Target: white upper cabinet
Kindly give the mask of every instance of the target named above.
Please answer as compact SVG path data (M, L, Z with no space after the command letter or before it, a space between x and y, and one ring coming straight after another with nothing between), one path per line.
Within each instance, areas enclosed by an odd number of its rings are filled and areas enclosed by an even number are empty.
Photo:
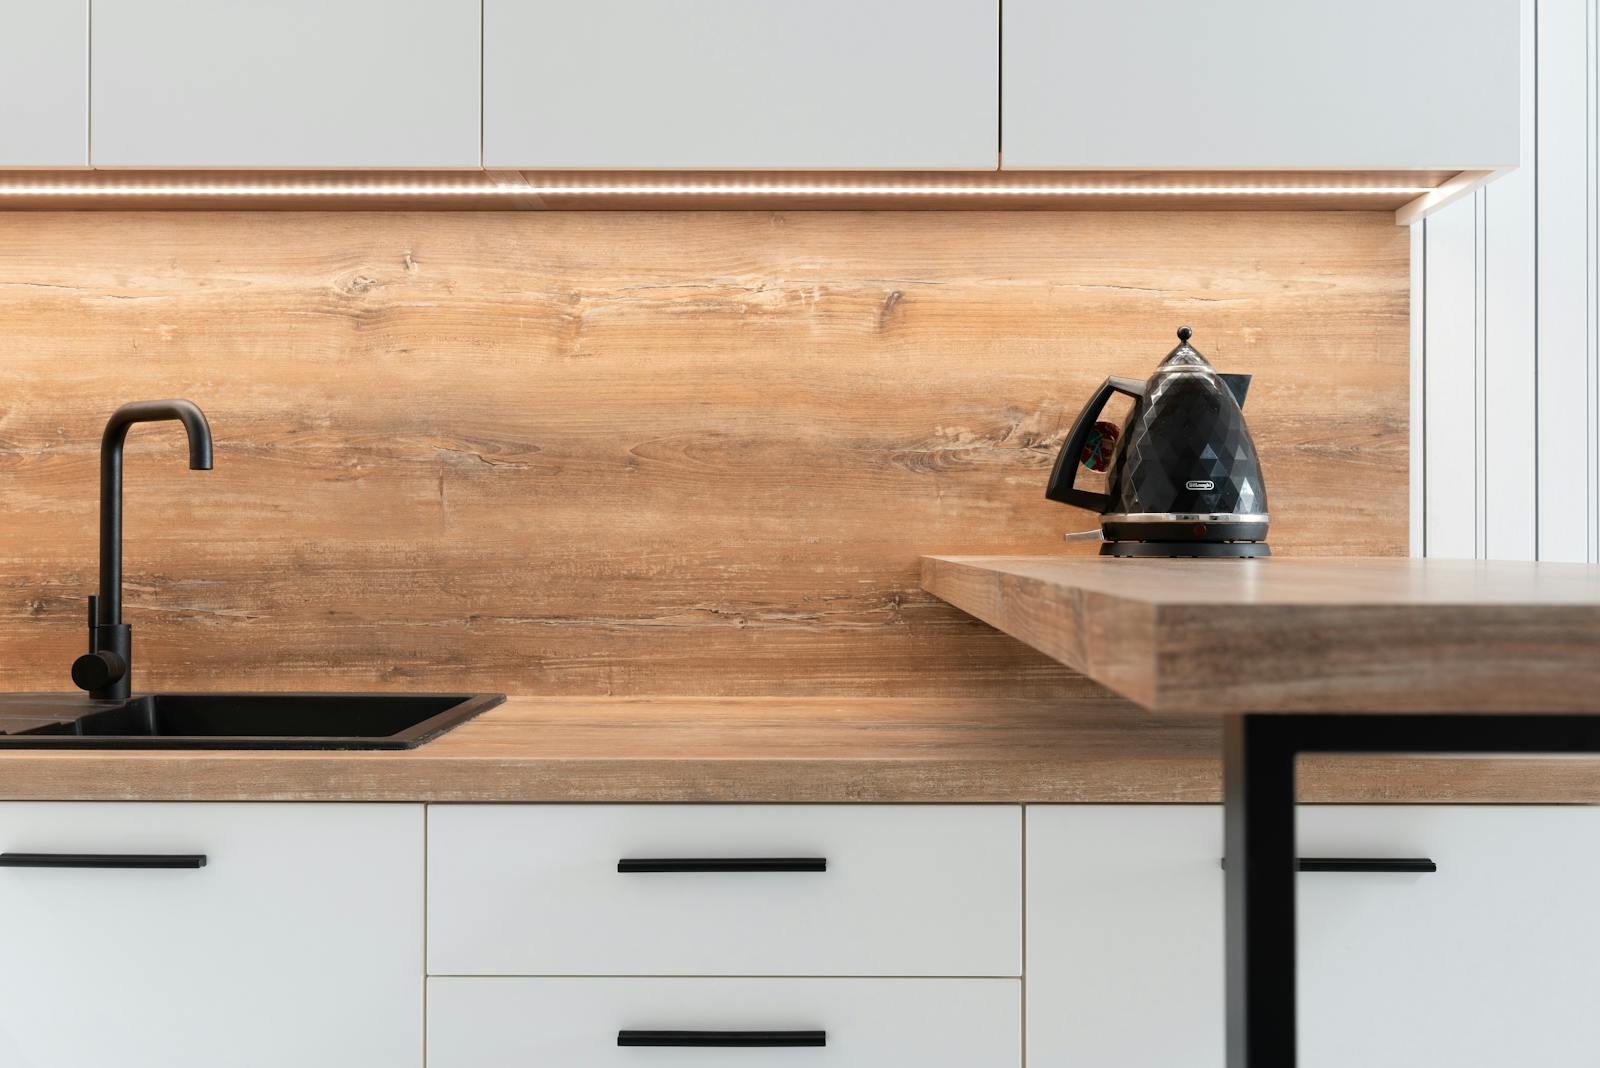
M242 168L474 168L480 165L480 0L105 0L93 0L92 163L99 167Z
M1280 0L1005 0L1003 162L1005 168L1129 169L1420 168L1491 170L1519 163L1519 0L1339 0L1330 4Z
M0 167L75 168L88 164L88 0L17 0L0 4Z
M995 169L999 136L999 0L806 0L484 0L484 158L490 168L706 169Z

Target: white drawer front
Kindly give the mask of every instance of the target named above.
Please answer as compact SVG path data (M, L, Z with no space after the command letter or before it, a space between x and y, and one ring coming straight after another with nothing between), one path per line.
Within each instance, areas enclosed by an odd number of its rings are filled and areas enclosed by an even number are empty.
M1299 1042L1302 1068L1411 1068L1416 1065L1492 1068L1513 1064L1590 1068L1600 1045L1600 1018L1591 1010L1600 982L1600 808L1424 806L1304 806L1299 811L1299 851L1302 857L1430 857L1440 868L1432 874L1306 873L1298 876ZM1114 1064L1119 1068L1220 1068L1223 1063L1223 939L1222 812L1215 806L1046 806L1028 808L1028 1064L1053 1068Z
M636 975L1015 976L1021 969L1021 811L1014 806L429 806L429 972L442 975ZM824 858L824 872L620 874L620 859Z
M0 867L0 1064L10 1068L399 1068L420 1065L422 1046L423 813L421 805L152 803L0 803L0 852L19 854L204 854L205 867L182 869Z
M1021 1060L1020 982L1009 979L644 979L430 978L429 984L428 1068L504 1068L508 1065L582 1066L586 1068L617 1066L752 1068L791 1065L824 1068L1015 1068ZM826 1045L806 1048L627 1048L617 1045L622 1031L822 1031Z

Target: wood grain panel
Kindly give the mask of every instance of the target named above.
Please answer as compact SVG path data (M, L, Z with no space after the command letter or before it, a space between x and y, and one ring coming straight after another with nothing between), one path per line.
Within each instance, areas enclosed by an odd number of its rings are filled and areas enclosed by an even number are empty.
M1235 560L1074 559L1058 554L1034 557L928 557L923 564L924 588L1154 711L1211 715L1234 712L1595 712L1600 705L1600 567L1554 563L1459 561L1435 559Z
M1102 695L1072 698L516 698L410 752L214 752L6 750L0 753L0 800L146 800L539 802L958 802L1216 803L1221 800L1221 731L1216 718L1150 714L1118 698ZM1309 802L1600 803L1600 760L1560 758L1492 759L1321 755L1300 761L1299 796Z
M122 400L187 395L207 409L216 437L216 470L187 472L174 427L138 427L129 440L126 569L140 688L467 689L559 694L1063 695L1089 685L1059 665L972 620L918 588L921 553L1058 552L1060 534L1093 520L1042 499L1050 462L1082 400L1106 373L1146 373L1186 321L1220 369L1255 373L1248 412L1271 486L1277 552L1394 554L1406 549L1407 240L1384 213L606 213L23 213L0 216L0 319L6 387L0 397L0 689L65 688L94 574L97 441L105 417Z

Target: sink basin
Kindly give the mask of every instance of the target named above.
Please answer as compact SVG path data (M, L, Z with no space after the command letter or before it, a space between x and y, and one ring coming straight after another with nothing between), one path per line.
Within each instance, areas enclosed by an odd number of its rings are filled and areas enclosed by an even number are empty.
M373 694L138 694L126 701L96 701L68 695L0 695L0 748L203 749L410 749L503 702L503 695Z

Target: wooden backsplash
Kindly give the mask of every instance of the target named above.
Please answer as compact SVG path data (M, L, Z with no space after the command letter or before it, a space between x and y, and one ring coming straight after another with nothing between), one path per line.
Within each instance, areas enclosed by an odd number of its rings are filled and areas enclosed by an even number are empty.
M98 436L107 414L122 401L184 395L208 411L217 443L214 472L186 471L178 426L135 427L126 459L127 620L135 625L136 688L459 688L528 693L1049 694L1085 685L1061 668L919 591L919 553L1092 552L1059 540L1093 518L1042 499L1051 459L1082 401L1105 374L1146 375L1185 322L1219 369L1256 374L1246 411L1265 466L1279 554L1401 554L1407 535L1408 235L1385 213L755 213L0 214L0 689L66 689L95 575Z

